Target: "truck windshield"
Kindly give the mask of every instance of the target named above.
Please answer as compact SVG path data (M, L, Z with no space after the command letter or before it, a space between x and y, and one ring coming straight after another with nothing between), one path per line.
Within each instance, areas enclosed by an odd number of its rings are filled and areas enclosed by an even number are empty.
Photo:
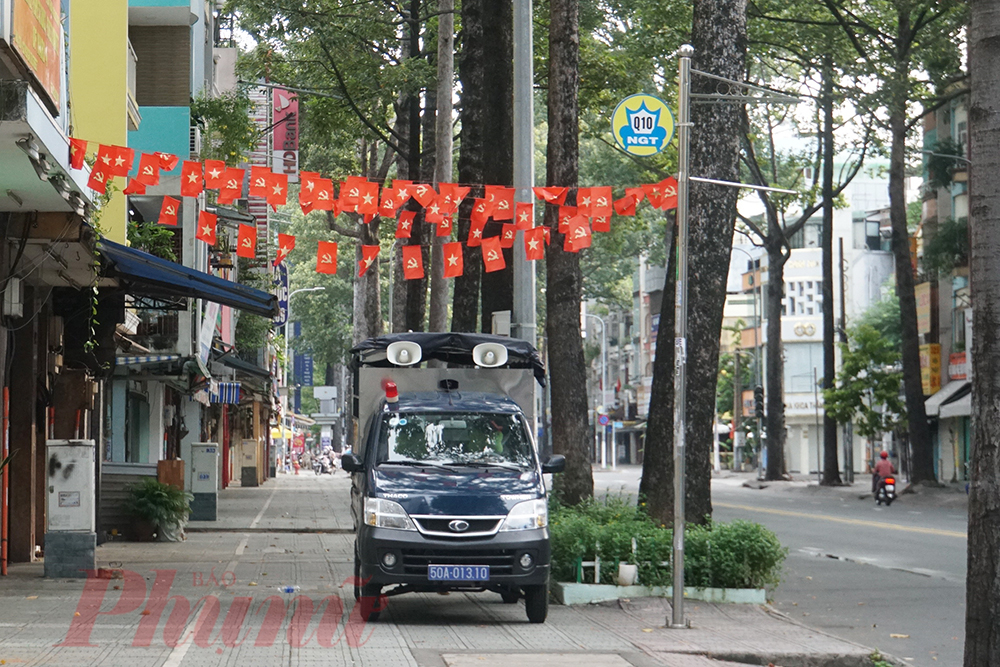
M534 464L532 443L519 416L514 414L474 413L408 413L384 415L379 444L378 463L395 463L406 464L420 462L438 465L479 465L516 466L520 468L531 468Z

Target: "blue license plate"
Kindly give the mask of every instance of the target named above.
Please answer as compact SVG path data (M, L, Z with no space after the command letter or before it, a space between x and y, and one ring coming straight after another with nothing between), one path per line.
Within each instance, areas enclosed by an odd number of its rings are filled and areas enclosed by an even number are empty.
M489 575L490 567L485 565L428 565L428 579L434 581L489 581Z

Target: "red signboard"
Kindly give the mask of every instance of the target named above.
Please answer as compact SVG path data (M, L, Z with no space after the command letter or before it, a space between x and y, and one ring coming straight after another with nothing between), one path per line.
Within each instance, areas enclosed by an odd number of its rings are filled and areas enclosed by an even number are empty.
M61 92L61 45L60 0L14 0L11 39L12 46L23 59L50 98L55 107L59 107Z
M282 89L275 88L272 92L272 122L274 126L272 133L272 172L287 174L290 182L298 182L298 165L299 145L298 141L299 123L299 102L295 94Z

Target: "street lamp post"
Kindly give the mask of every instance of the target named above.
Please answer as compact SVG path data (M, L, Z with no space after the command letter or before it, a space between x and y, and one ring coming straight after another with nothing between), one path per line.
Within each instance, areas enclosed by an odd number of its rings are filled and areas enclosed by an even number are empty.
M599 406L605 406L606 393L608 377L607 376L607 340L606 336L607 328L606 323L604 319L596 315L585 313L586 317L593 318L601 323L602 331L602 374L601 385L598 402ZM602 468L607 468L606 459L607 448L606 431L602 435L602 451L601 458ZM614 453L615 449L614 443L612 443L612 469L616 469L616 457ZM595 410L594 424L595 422L595 430L598 425L598 417Z
M290 455L291 449L286 429L287 428L294 434L294 420L291 416L288 409L289 403L289 395L291 384L289 381L289 326L291 322L291 299L295 294L306 292L324 291L326 287L320 286L304 288L297 289L289 293L287 300L286 317L284 329L284 360L285 394L283 400L283 417L281 422L282 438L285 444L285 454L286 460ZM287 418L289 422L289 426L284 426Z

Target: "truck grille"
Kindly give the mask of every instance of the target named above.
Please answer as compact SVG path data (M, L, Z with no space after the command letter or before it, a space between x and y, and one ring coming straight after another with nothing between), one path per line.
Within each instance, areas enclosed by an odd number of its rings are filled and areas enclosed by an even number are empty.
M504 517L489 516L485 517L425 516L410 516L416 523L420 532L447 538L465 538L490 536L496 533ZM455 520L467 523L467 528L463 531L455 531L450 528L450 524Z
M488 552L431 548L427 549L405 548L401 550L404 574L427 575L427 566L432 564L457 565L490 565L490 575L509 575L513 573L515 551L511 549L493 550Z

